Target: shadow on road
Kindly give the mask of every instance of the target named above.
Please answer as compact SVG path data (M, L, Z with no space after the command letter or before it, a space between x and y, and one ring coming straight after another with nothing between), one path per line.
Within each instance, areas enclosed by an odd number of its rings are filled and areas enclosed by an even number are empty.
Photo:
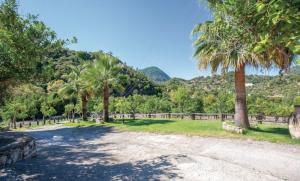
M32 159L19 162L11 168L5 168L0 171L0 180L90 180L158 180L162 178L168 179L172 179L180 177L174 172L175 169L168 156L162 156L149 160L142 160L135 162L130 162L120 163L110 152L110 146L116 143L98 143L93 141L101 139L104 136L109 136L109 134L118 134L110 127L85 127L83 128L64 128L52 130L44 130L28 132L28 134L36 138L39 148L37 157Z

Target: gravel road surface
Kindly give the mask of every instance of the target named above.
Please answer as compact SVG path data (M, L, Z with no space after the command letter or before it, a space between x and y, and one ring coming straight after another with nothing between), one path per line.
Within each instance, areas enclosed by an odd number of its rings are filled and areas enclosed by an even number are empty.
M300 181L300 146L274 144L266 142L258 142L247 140L193 137L178 135L163 135L147 133L121 132L109 127L96 127L72 128L53 126L45 128L27 131L26 133L36 138L38 146L38 156L30 160L20 161L15 166L8 168L0 169L0 180L75 180L82 180L86 181L99 180L206 180L226 180L230 181L239 180L259 181L268 180L289 180Z

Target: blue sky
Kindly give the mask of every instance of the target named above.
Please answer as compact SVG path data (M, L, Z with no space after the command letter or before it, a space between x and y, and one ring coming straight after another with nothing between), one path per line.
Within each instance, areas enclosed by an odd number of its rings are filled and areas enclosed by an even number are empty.
M190 33L195 24L206 20L211 19L211 14L203 1L199 0L75 0L19 0L20 7L19 8L21 14L25 15L28 13L39 15L39 19L43 21L57 33L59 38L70 38L74 36L78 38L78 43L68 47L77 50L95 51L99 50L110 51L128 65L139 68L144 68L150 66L158 66L172 77L179 77L187 79L202 75L210 75L210 70L198 70L196 61L193 57L192 38L191 40ZM248 69L248 73L258 73Z

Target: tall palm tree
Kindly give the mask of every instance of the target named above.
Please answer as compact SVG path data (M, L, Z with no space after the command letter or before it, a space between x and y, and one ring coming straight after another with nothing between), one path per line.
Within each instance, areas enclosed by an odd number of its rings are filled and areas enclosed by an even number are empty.
M245 67L249 65L256 67L268 68L274 65L282 69L286 69L290 64L293 57L293 51L284 45L297 45L297 40L293 40L293 35L289 28L294 28L293 32L299 32L296 27L300 25L291 26L289 20L282 19L280 23L287 23L290 27L283 30L281 26L267 22L269 20L268 14L269 10L259 11L260 2L254 1L233 1L227 0L221 1L209 0L209 5L213 12L214 16L214 20L199 24L193 29L193 34L198 36L194 43L195 50L195 56L199 61L199 67L204 68L211 67L212 72L216 72L220 67L223 74L230 70L235 71L235 90L236 94L235 103L235 119L236 125L245 128L250 127L248 118L246 100L245 75ZM263 4L263 7L272 7L272 4L268 5ZM268 33L271 29L275 32ZM268 25L272 27L265 28ZM286 17L281 15L279 17Z
M95 87L95 92L99 94L102 94L103 102L103 118L105 122L109 122L109 104L110 90L116 79L116 77L120 69L120 63L117 59L110 55L108 55L101 53L99 53L95 55L95 59L92 63L88 64L85 70L84 75L85 79L90 81L89 82Z
M209 65L214 73L217 71L220 66L223 74L229 69L233 69L235 72L235 89L236 93L235 106L235 119L236 125L242 127L246 128L250 127L248 118L247 113L246 98L245 79L245 68L246 64L256 63L252 56L242 52L245 47L241 44L238 37L231 31L231 37L228 37L225 33L230 33L230 29L228 32L224 32L222 29L223 25L219 22L207 22L203 24L200 24L194 28L193 33L201 33L197 40L195 41L194 45L196 48L195 56L199 61L199 68L207 68Z
M93 93L93 87L82 77L83 67L84 66L68 66L71 68L71 72L69 74L62 76L67 79L67 81L62 87L59 91L59 95L63 95L64 98L73 100L79 98L81 101L81 108L82 116L83 120L87 120L87 104L90 97Z

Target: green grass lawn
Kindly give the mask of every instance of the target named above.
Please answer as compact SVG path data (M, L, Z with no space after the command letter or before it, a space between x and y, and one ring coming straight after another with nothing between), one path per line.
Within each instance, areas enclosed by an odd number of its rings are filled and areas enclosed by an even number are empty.
M222 129L222 123L219 121L208 121L186 120L179 120L173 119L169 120L149 119L139 119L135 120L127 119L123 124L121 120L117 120L112 123L105 123L100 125L93 122L67 123L64 125L69 126L76 126L80 127L89 126L112 126L120 130L125 131L146 132L166 134L178 134L189 135L206 136L213 137L232 138L249 139L263 141L267 141L277 143L300 144L300 140L295 140L291 139L287 125L273 124L266 124L256 125L255 127L245 131L243 135L231 133L226 131Z

